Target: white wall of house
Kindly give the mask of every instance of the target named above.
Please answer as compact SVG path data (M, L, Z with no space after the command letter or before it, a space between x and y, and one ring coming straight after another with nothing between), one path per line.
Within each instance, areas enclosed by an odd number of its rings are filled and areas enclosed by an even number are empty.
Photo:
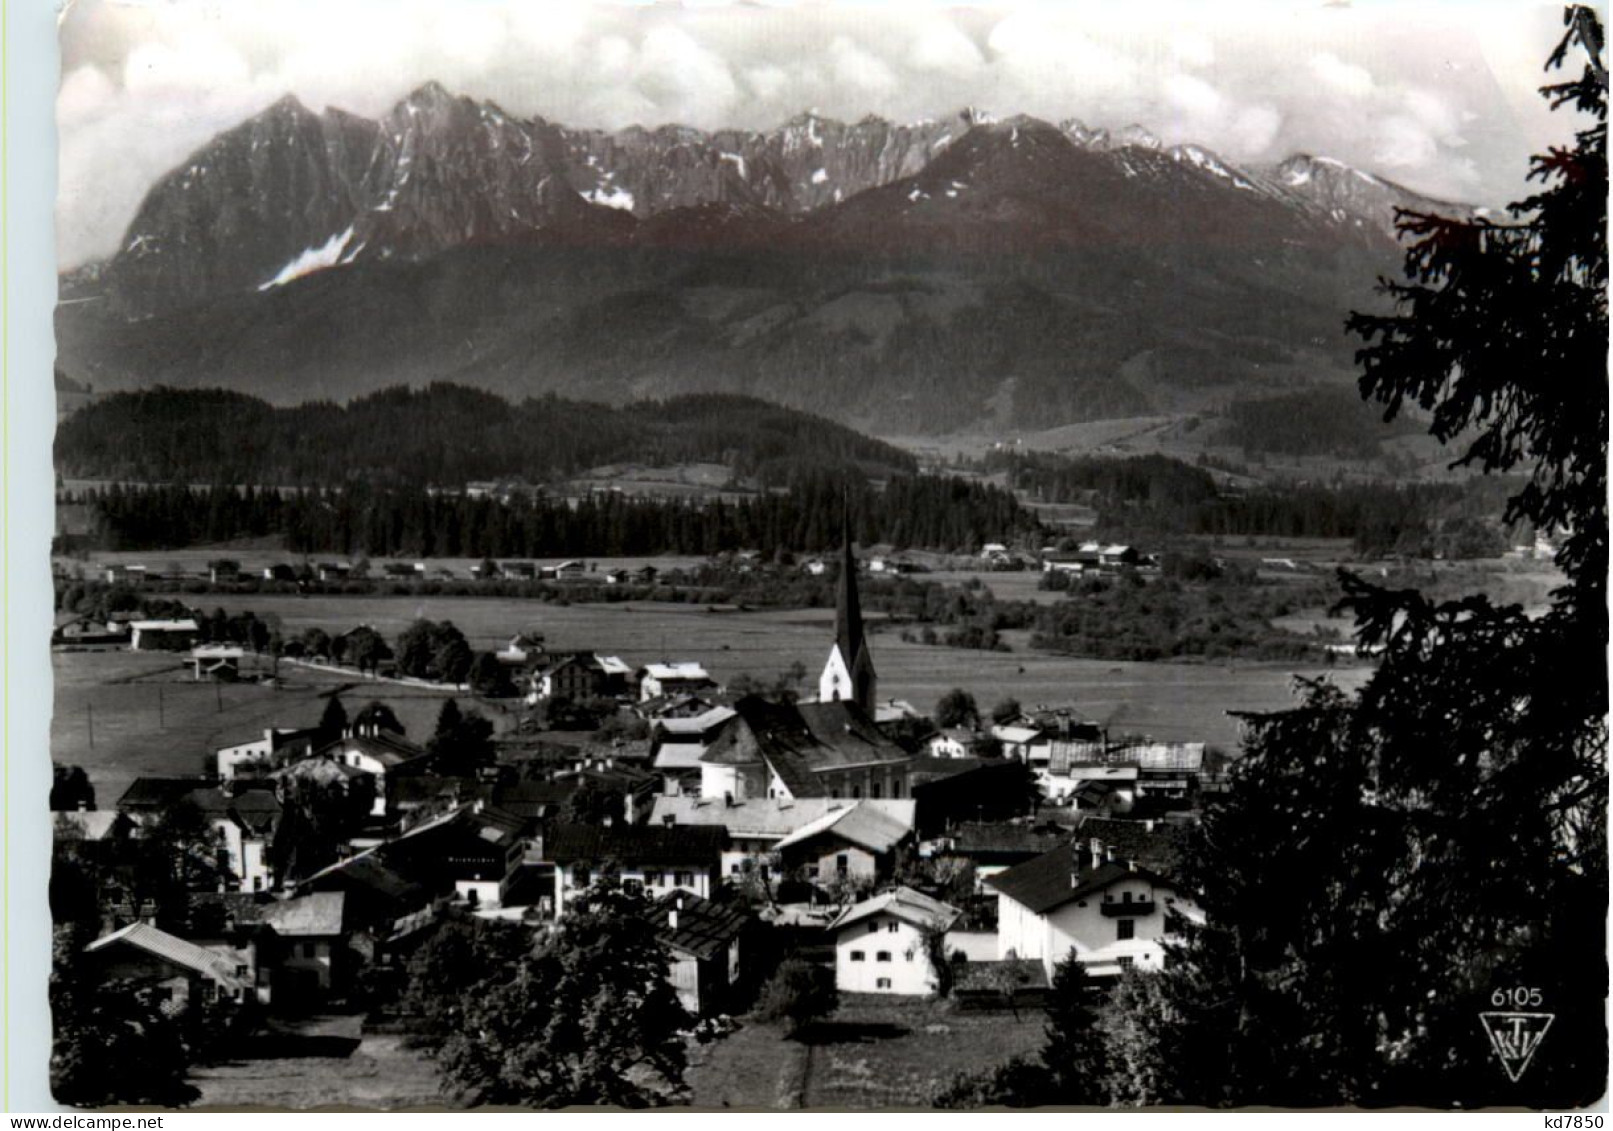
M473 902L478 909L498 909L502 904L502 882L495 879L486 880L458 879L455 883L455 899L460 902Z
M1141 876L1118 881L1102 892L1093 892L1040 916L1005 894L999 893L998 958L1008 958L1011 952L1018 958L1040 960L1051 979L1053 967L1073 950L1090 973L1097 975L1117 975L1130 965L1142 969L1160 969L1165 955L1161 941L1170 934L1167 913L1176 910L1196 919L1200 913L1194 904L1168 887L1156 887ZM1128 894L1133 902L1154 901L1149 913L1121 916L1103 914L1105 902L1123 905Z
M789 796L789 794L768 794L770 773L765 764L738 766L701 763L701 797L713 800L723 800L726 796L738 801L769 796Z
M925 995L936 992L938 981L922 932L912 924L890 915L878 915L850 924L836 934L836 985L843 992L915 995Z
M221 815L212 822L215 834L224 849L229 869L236 878L236 889L244 892L265 891L272 889L272 875L267 858L267 843L262 838L249 834L231 818Z
M710 867L693 863L654 867L622 863L618 874L623 884L637 883L652 900L679 888L704 898L712 898L714 885ZM557 917L564 912L567 902L599 875L599 869L572 865L555 867L555 912Z
M268 761L272 753L272 742L269 735L262 738L249 742L218 749L216 753L217 776L222 780L232 780L242 766Z
M877 875L878 859L873 853L859 846L843 842L836 843L832 842L822 842L821 847L814 848L804 865L809 875L815 875L819 883L830 884L843 876L855 881L872 881Z

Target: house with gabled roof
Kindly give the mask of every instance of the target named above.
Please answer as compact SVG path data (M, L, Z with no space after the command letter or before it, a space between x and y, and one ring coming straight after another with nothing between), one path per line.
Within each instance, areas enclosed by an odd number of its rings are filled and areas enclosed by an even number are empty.
M759 798L733 802L678 794L656 798L650 817L651 825L698 825L726 828L730 841L722 856L721 873L726 880L734 881L754 869L769 879L780 866L777 851L780 842L831 813L860 808L885 814L898 826L910 832L914 828L916 803L907 799L862 800Z
M940 985L936 949L930 941L941 937L962 918L962 910L906 887L898 887L868 898L846 909L829 927L835 941L837 989L844 992L913 995L934 994Z
M1204 920L1190 893L1163 873L1118 856L1095 837L1056 848L985 881L998 895L998 958L1014 957L1041 962L1050 980L1056 964L1072 953L1093 977L1118 977L1128 969L1157 970L1164 966L1166 940L1179 933L1182 921Z
M362 727L355 724L340 738L317 750L318 757L332 760L346 767L372 775L376 782L371 816L382 819L390 814L389 784L400 777L423 774L429 769L430 759L427 751L401 734L379 726Z
M728 842L726 830L718 827L666 826L597 826L577 824L557 824L547 832L538 851L542 862L554 866L554 916L563 914L568 901L591 884L607 867L615 869L624 885L635 885L653 897L678 888L708 899L716 892L721 855Z
M901 815L870 805L855 803L832 809L778 841L773 849L786 873L802 873L806 879L825 885L842 882L871 883L893 871L896 849L914 836L912 802L907 802L909 809Z
M717 685L700 663L693 661L649 663L637 671L640 701L681 694L699 694L715 690Z
M863 708L851 700L801 704L773 703L754 695L734 703L735 718L728 722L702 755L701 796L739 800L757 797L800 799L815 797L856 799L909 797L908 767L913 757L880 730Z
M197 807L214 831L222 857L222 862L238 891L249 892L266 891L273 888L275 879L269 860L269 847L282 816L282 807L271 782L225 782L218 785L193 790L183 798Z
M655 926L657 938L670 955L668 978L685 1009L698 1017L719 1014L735 1004L736 992L745 978L750 957L747 948L758 922L740 903L709 900L677 888L658 899L648 911L648 917Z
M170 1016L180 1015L194 1003L205 1003L220 999L241 1001L253 984L255 961L249 952L221 946L205 947L143 922L135 922L98 938L84 949L85 960L100 981L129 981L158 994L160 1010Z

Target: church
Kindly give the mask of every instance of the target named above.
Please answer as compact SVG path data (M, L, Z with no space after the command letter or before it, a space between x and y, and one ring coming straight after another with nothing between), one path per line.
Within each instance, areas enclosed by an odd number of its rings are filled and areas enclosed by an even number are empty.
M782 705L751 695L734 704L735 715L701 756L701 795L735 802L753 799L841 798L851 800L911 797L909 771L914 758L874 725L876 677L863 626L857 589L857 572L848 522L846 526L836 605L835 637L819 682L818 702Z

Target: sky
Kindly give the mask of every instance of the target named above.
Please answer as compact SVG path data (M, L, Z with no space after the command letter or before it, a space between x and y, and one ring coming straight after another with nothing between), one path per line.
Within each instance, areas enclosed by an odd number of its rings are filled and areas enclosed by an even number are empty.
M1522 196L1528 155L1569 136L1572 120L1549 113L1536 90L1546 79L1541 67L1561 32L1561 6L1517 0L1152 0L1074 0L965 6L915 0L721 3L536 0L68 0L60 25L58 253L63 268L113 253L150 184L208 139L292 92L315 111L330 106L376 117L424 81L570 126L685 125L770 129L805 109L850 121L871 113L899 121L948 116L967 106L1117 128L1136 121L1171 143L1193 141L1241 163L1276 162L1297 151L1335 157L1438 197L1494 206Z

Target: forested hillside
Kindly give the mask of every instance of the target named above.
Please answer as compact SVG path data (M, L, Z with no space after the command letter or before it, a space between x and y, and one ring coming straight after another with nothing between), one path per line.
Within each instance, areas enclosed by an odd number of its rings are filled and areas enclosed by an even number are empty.
M420 389L393 387L343 404L316 401L287 408L223 389L158 389L114 394L89 405L64 422L57 435L56 462L62 476L152 483L334 485L356 480L391 486L460 486L474 480L519 479L540 483L603 464L629 462L652 465L701 462L727 465L738 479L779 487L805 471L843 469L878 478L915 469L908 453L816 416L740 395L695 394L616 407L549 396L512 403L487 392L440 382Z

